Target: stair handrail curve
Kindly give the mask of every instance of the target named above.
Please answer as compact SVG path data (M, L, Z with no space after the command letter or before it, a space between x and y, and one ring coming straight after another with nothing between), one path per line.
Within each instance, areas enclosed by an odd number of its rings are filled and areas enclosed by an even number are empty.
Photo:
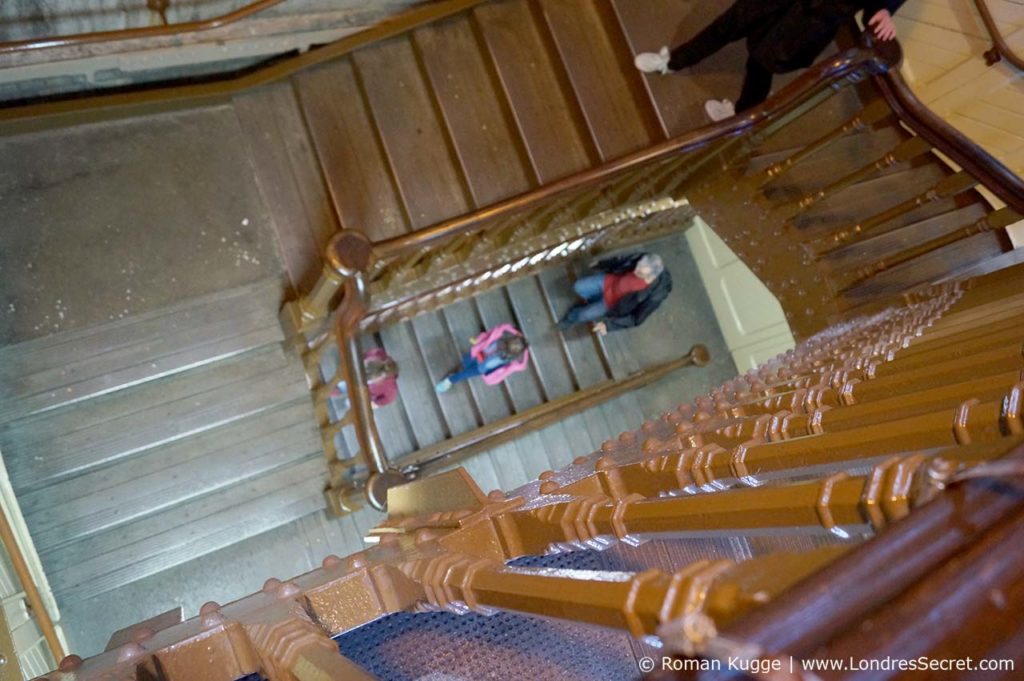
M530 207L610 179L617 174L678 155L707 149L713 144L746 135L770 120L786 115L812 96L845 77L861 78L858 74L865 70L874 75L892 70L899 62L900 55L885 54L870 44L864 44L814 65L763 103L740 115L690 131L655 145L571 175L530 191L511 197L458 217L452 218L410 233L375 242L374 252L378 260L386 260L414 252L442 240L471 233L490 220L520 212Z
M388 460L379 438L361 367L360 322L372 307L365 284L375 266L460 236L482 231L498 217L509 216L580 189L600 184L623 172L685 153L709 150L708 159L719 149L718 145L750 134L772 120L781 118L812 98L846 79L856 83L868 74L877 74L894 69L900 56L880 51L867 42L813 66L764 103L739 116L686 133L647 149L636 152L538 188L409 234L373 243L368 254L364 248L353 254L337 247L343 239L335 239L328 245L327 262L336 263L343 296L335 313L334 334L340 357L342 378L361 388L349 391L350 410L361 457L371 472L363 491L371 505L379 509L385 508L387 488L404 480L402 472ZM341 232L366 243L368 239L359 230L347 229ZM298 300L297 304L308 320L310 313Z
M937 114L918 98L897 69L890 70L876 74L876 81L893 114L933 147L947 156L981 184L1018 213L1024 214L1024 180L983 148ZM900 50L899 45L893 41L890 50Z
M1009 46L997 25L986 0L973 0L979 14L992 42L992 47L983 54L986 62L990 67L1004 59L1017 69L1024 71L1024 59Z
M346 292L336 325L336 339L344 367L353 380L360 380L358 337L361 319L372 309L364 288L373 265L385 264L463 236L477 234L496 224L497 219L511 216L582 189L600 185L625 172L690 152L709 152L694 160L697 164L712 158L725 142L750 136L775 120L779 120L829 88L837 89L844 78L854 82L873 75L895 116L936 149L945 154L1016 211L1024 213L1024 181L987 152L934 113L915 96L895 68L902 61L902 50L897 41L878 43L866 32L858 46L814 65L764 103L739 116L707 126L477 210L404 235L372 243L370 258L357 265L345 266ZM354 425L364 460L375 475L400 476L400 472L388 460L377 435L366 391L353 391ZM351 300L356 288L347 284L352 277L360 277L362 284L358 307ZM386 500L371 496L371 501L376 507ZM339 252L333 256L341 261L346 254Z
M164 37L203 32L229 25L284 2L286 0L258 0L232 11L211 18L159 26L152 26L73 34L30 38L13 41L0 42L0 55L51 48L80 46L82 45L142 38Z
M884 53L867 42L814 65L763 103L743 114L680 135L643 150L637 151L539 187L407 234L370 243L368 237L356 227L348 227L339 232L326 247L324 272L312 291L285 306L292 318L286 331L287 337L295 337L321 325L331 312L325 303L340 289L344 277L357 270L365 277L370 278L370 262L379 267L406 255L422 251L442 241L484 230L498 218L509 217L573 192L608 181L618 174L693 151L706 151L705 160L713 155L713 145L743 137L773 120L783 117L828 88L834 88L845 79L856 82L871 74L883 73L898 66L901 53L890 50ZM369 245L373 257L359 257L360 263L338 267L333 266L345 259L345 249L337 246L342 234Z

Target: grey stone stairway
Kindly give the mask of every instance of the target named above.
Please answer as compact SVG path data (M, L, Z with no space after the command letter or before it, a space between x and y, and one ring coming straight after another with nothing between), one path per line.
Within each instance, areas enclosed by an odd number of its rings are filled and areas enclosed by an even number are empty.
M53 590L61 607L104 593L286 523L321 508L324 471L301 364L283 350L275 312L280 298L280 282L270 279L87 330L51 336L0 348L0 451Z

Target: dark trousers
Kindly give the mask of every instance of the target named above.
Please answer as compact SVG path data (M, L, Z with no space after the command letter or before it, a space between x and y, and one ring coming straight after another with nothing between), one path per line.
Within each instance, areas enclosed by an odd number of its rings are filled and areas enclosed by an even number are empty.
M674 71L694 65L733 42L743 39L755 39L766 32L774 22L784 16L793 0L738 0L733 5L692 39L673 49L671 53L668 68ZM764 102L771 90L773 73L748 57L742 90L735 109L740 112Z

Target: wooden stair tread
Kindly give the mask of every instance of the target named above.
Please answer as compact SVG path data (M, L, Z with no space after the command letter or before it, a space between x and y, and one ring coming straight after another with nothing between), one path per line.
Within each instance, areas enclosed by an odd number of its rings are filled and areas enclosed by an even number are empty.
M568 3L563 0L539 0L545 18L602 160L609 160L648 146L665 137L643 85L641 76L631 65L632 58L617 26L606 26L604 14L611 8L604 3ZM619 35L612 37L607 28L614 28Z
M295 87L305 114L311 140L323 170L325 182L338 212L343 227L362 231L374 241L404 234L409 228L389 167L388 161L363 96L357 75L350 60L338 60L294 77Z
M290 84L282 83L234 98L233 104L244 134L257 184L277 228L279 250L290 282L293 296L311 290L320 274L325 245L332 234L340 228L324 184L318 162L294 88Z
M407 37L401 37L355 52L353 59L363 82L373 84L365 88L366 99L382 143L411 227L418 229L467 212L468 204L463 188L464 180L456 168L427 84L422 75L414 48Z
M468 351L470 346L468 338L450 338L440 312L432 312L417 317L411 320L411 325L422 353L431 385L435 384L451 371L460 365L461 353ZM473 430L479 425L469 385L477 381L471 380L453 386L448 392L438 396L437 400L442 413L447 432L451 437Z
M515 128L515 123L485 51L478 40L471 16L465 15L417 29L413 36L474 203L478 208L526 191L535 185L524 145Z
M566 85L564 72L554 60L527 3L520 0L498 0L474 8L474 14L513 113L536 175L543 185L595 164L598 159L576 103Z
M861 131L848 134L793 166L777 179L765 186L766 194L776 200L786 200L824 186L865 165L873 160L882 158L890 149L909 137L908 133L889 127L874 131ZM750 162L746 168L748 176L766 169L773 163L784 160L791 155L788 150L760 156Z
M44 552L67 543L131 522L206 494L218 492L292 463L319 449L320 440L307 403L300 400L289 406L235 423L149 452L141 459L137 458L45 488L42 492L23 497L23 508L37 548ZM61 497L62 504L45 503L61 493L60 486L79 496ZM147 473L138 470L143 462L151 468L162 463L162 467Z
M407 413L415 439L416 448L421 448L442 441L448 437L437 395L434 390L434 382L420 352L411 324L407 323L384 327L379 333L384 349L399 363L399 374L398 383L401 402Z
M965 226L985 216L989 212L981 203L975 203L959 208L954 207L947 212L868 238L828 254L824 258L829 265L836 268L859 267L890 256Z
M633 55L659 50L663 46L673 47L678 26L685 21L692 21L689 15L694 11L693 4L676 0L656 0L644 2L634 2L630 0L612 0L611 4ZM676 136L707 124L702 108L703 99L693 86L690 78L652 75L643 77L644 86L656 109L663 132L669 136Z
M70 373L92 377L99 374L76 369L80 363L101 362L123 357L124 366L130 365L139 358L169 348L175 348L186 342L202 342L238 334L224 328L225 324L241 324L240 332L260 330L267 320L276 319L281 286L276 279L267 279L251 284L199 297L168 307L85 329L52 335L0 348L0 398L6 401L22 394L18 389L25 383L29 390L40 390L47 386L62 387L67 384L56 381L52 373L66 367ZM98 371L109 370L118 366L109 364L98 365Z
M808 230L837 225L855 224L866 214L871 215L925 192L946 175L948 171L936 165L908 168L904 167L894 173L860 182L821 201L796 220L802 229Z
M131 524L61 548L53 553L40 555L58 599L66 603L83 600L111 590L284 524L322 508L322 489L325 482L321 455L313 452L307 459L262 477L198 499Z
M918 285L934 282L958 269L968 269L1004 253L1003 235L987 232L968 237L886 270L852 286L843 293L843 298L853 304L866 298L896 294Z
M89 401L81 406L57 411L43 423L28 418L0 430L0 442L15 489L21 493L85 471L268 409L308 393L298 360L284 357L280 347L266 351L255 351L226 362L222 366L173 377L114 395Z

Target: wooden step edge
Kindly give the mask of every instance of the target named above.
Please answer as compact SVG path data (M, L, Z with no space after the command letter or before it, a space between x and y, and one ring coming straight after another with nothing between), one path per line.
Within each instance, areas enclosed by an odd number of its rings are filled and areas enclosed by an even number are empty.
M56 550L78 541L87 541L90 537L168 512L211 495L226 492L234 485L247 483L295 465L320 453L321 444L315 432L307 438L309 442L300 447L292 444L295 452L282 457L283 449L273 449L263 453L256 459L267 459L262 467L245 467L237 477L212 483L204 487L194 487L172 498L168 490L161 490L147 499L167 497L155 505L145 507L146 499L140 498L131 499L114 507L105 507L94 513L83 515L70 522L40 528L30 522L30 527L41 552L45 553ZM277 429L268 435L292 429L301 429L303 424L297 422ZM183 480L181 486L189 484ZM309 427L314 428L310 420Z
M298 381L272 399L244 410L222 415L215 420L196 424L187 431L158 434L158 439L135 443L122 450L116 439L102 440L84 450L77 450L70 458L70 467L56 473L42 474L29 468L17 475L15 484L19 494L36 491L54 483L94 470L108 466L132 456L200 434L208 431L270 410L301 395L308 394L304 381L300 385ZM206 393L223 389L236 384L232 383L215 387ZM59 454L61 458L69 458L70 451ZM89 427L112 423L105 420ZM240 384L253 377L249 376L236 382ZM70 434L62 432L55 440ZM190 400L196 396L188 396L179 399ZM284 367L274 374L284 373Z
M283 340L280 327L276 322L269 326L237 336L215 340L177 352L155 357L102 375L88 377L70 384L58 385L26 395L17 395L0 399L0 423L8 423L113 394L151 382L202 368L264 347L278 344ZM164 369L158 366L162 361L193 352L205 346L215 346L227 343L223 349L181 364L170 363ZM156 370L119 382L109 382L109 378L124 374L130 374L146 365ZM83 390L75 390L75 386L85 386Z
M148 311L120 319L82 329L55 334L6 346L0 347L0 361L8 353L16 349L32 348L37 349L45 349L61 344L78 342L91 336L115 331L124 327L186 312L192 309L209 305L235 298L262 300L254 293L267 289L280 290L281 284L277 276L265 278L239 286L189 298L158 309Z
M223 528L197 539L189 544L172 548L164 552L148 555L140 561L121 567L65 589L54 589L54 593L61 608L111 592L119 588L199 559L217 551L276 529L323 509L325 504L322 491L318 491L286 504L276 516L263 515ZM254 514L260 509L253 508Z

